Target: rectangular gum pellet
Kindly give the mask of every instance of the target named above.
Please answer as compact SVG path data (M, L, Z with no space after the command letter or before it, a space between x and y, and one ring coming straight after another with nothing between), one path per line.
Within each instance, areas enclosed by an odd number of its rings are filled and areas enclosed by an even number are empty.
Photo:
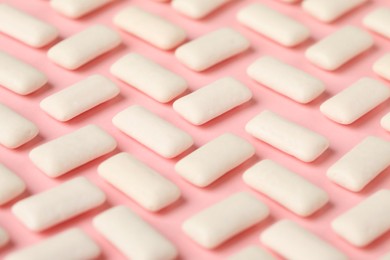
M367 137L342 157L328 169L327 174L328 178L339 185L351 191L358 192L360 191L390 165L390 142L381 138L373 136Z
M12 37L32 47L39 48L44 46L56 39L58 35L58 31L55 27L50 24L40 20L28 14L9 5L5 4L0 4L0 32Z
M176 247L166 238L130 209L124 206L116 206L116 207L109 209L95 217L93 221L94 228L102 235L127 258L132 259L158 259L171 260L176 259L178 253Z
M199 148L176 163L175 168L176 172L180 174L185 179L194 185L200 187L206 187L224 175L229 171L235 168L247 160L254 155L255 151L254 147L246 140L240 137L230 133L226 133L216 138Z
M384 116L381 119L380 123L383 128L388 131L390 131L390 112L388 113Z
M94 25L69 37L50 48L47 54L49 59L58 65L66 69L72 70L76 69L118 46L121 42L120 35L115 31L107 26L99 25Z
M323 22L328 22L328 23L333 21L352 10L352 9L356 8L366 2L368 0L307 0L302 2L302 6L303 10L312 16L319 20Z
M154 170L128 153L120 153L108 159L99 165L98 172L101 177L116 188L124 193L146 209L154 212L166 207L176 201L181 195L180 189L172 182L158 173Z
M390 24L390 8L386 8L382 7L383 8L378 8L366 15L363 21L363 23L366 27L375 32L389 39L390 39L390 28L386 25Z
M230 28L225 27L204 35L185 44L176 49L175 55L178 60L189 68L195 71L203 71L223 61L247 50L251 43L238 32Z
M16 148L26 143L32 139L38 134L39 130L37 126L32 122L21 115L7 106L0 103L0 144L8 148Z
M165 50L169 50L176 47L185 40L187 36L185 30L179 26L159 16L137 7L128 7L118 13L114 18L114 23L122 29L129 33L130 33L159 48Z
M100 255L100 248L85 232L77 228L72 228L59 233L37 243L13 252L6 256L4 260L16 260L37 259L41 260L64 259L94 259Z
M299 175L291 171L271 160L264 160L249 168L243 175L243 180L247 185L264 194L298 215L306 217L312 214L320 209L328 202L329 198L328 194L322 189L316 186Z
M215 248L224 242L245 230L251 227L265 219L269 213L268 207L249 193L245 192L238 192L211 206L205 209L186 220L182 225L182 228L185 234L202 247L209 249Z
M379 258L379 260L390 260L390 252L388 252L388 253Z
M24 62L4 52L0 51L0 85L18 94L22 95L26 95L31 93L37 90L47 83L48 80L45 74L44 74L31 65Z
M0 226L0 248L6 245L9 241L9 236L7 232Z
M112 120L113 124L120 130L126 134L163 157L168 158L173 158L180 154L193 145L193 139L189 134L167 121L143 107L138 105L133 105L118 113Z
M184 15L193 19L200 19L206 16L219 8L223 5L227 3L232 0L212 0L214 1L206 0L173 0L171 6L177 11Z
M372 47L374 43L370 34L360 28L352 26L345 26L329 35L313 45L306 50L305 55L308 60L315 65L325 70L334 71L355 57Z
M114 150L117 144L115 139L99 127L95 125L88 125L75 131L57 138L39 146L30 151L29 156L33 163L43 172L50 177L58 177L80 166Z
M313 76L282 61L270 56L265 56L258 59L247 68L247 73L253 80L297 102L305 104L310 102L324 92L325 88L324 82ZM279 76L283 74L283 77Z
M8 202L16 197L22 193L23 193L26 188L26 185L24 181L18 176L2 164L0 162L0 205L2 205Z
M201 125L248 101L252 98L252 93L242 82L230 77L226 77L220 79L189 94L175 101L173 105L174 110L191 123L195 125Z
M81 0L83 1L77 0L51 0L50 3L51 6L54 10L63 15L74 19L79 18L113 1L111 0Z
M313 131L286 119L270 111L265 110L248 122L245 128L248 133L257 138L288 154L293 156L305 162L312 162L324 152L329 147L329 142L327 138Z
M390 230L390 218L388 217L390 214L390 190L383 189L376 192L346 212L337 217L331 224L334 231L340 236L351 244L357 247L363 247L371 243L382 235Z
M187 89L187 81L182 77L163 67L152 60L136 53L131 53L122 57L111 66L110 70L111 74L140 91L160 102L165 103L170 101L182 93ZM153 77L149 76L153 74Z
M352 123L385 101L390 97L390 88L376 80L369 78L362 78L347 88L343 90L323 103L320 107L321 112L330 119L338 123L347 125Z
M286 259L315 260L346 260L349 258L343 253L324 240L308 230L292 221L288 220L280 220L262 232L260 239L262 243Z
M306 26L292 18L262 4L253 4L245 7L238 12L237 18L240 23L282 45L289 47L295 46L301 43L310 37L310 31Z
M103 191L84 177L78 177L68 181L67 181L50 189L31 196L20 201L13 205L12 210L13 214L29 229L33 231L42 231L61 223L99 206L106 201L106 197Z
M384 55L375 62L372 69L378 75L389 81L390 81L390 53L387 53Z
M229 257L227 260L277 260L273 256L263 249L257 246L248 246L237 253Z
M98 105L111 99L118 95L120 91L118 87L111 80L106 77L97 74L91 76L52 95L43 99L40 103L40 107L52 117L60 121L67 121Z

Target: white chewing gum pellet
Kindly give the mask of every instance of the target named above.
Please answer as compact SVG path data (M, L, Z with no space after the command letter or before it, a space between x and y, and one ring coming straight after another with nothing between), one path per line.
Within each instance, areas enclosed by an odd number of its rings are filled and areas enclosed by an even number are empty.
M329 35L313 45L306 50L305 55L308 60L315 65L325 70L333 71L365 51L372 47L374 43L371 35L365 31L357 27L351 26L345 26Z
M382 127L386 130L390 132L390 112L388 113L383 117L382 118L380 123Z
M371 12L364 18L363 23L366 27L375 32L389 39L390 39L390 27L386 25L390 24L390 8L378 8Z
M176 163L175 168L176 172L180 174L185 179L194 185L200 187L206 187L221 177L247 160L255 154L255 148L247 141L240 137L230 133L226 133L216 138L199 148Z
M50 3L51 6L54 10L63 15L74 19L79 18L94 11L95 10L113 1L111 0L81 0L83 1L77 0L51 0Z
M301 43L310 37L310 31L306 26L292 18L264 5L256 3L245 7L238 12L237 18L240 23L282 45L289 47L295 46Z
M219 8L223 5L227 3L232 0L212 0L214 1L206 0L173 0L172 2L172 6L175 10L184 15L190 18L195 19L200 19L206 16Z
M122 192L134 200L143 207L148 210L154 212L166 207L176 201L181 195L181 191L174 183L162 176L154 170L128 153L120 153L108 159L98 166L98 174L109 183Z
M260 58L250 65L247 70L247 74L254 80L263 85L297 102L305 104L310 102L324 92L325 88L324 82L305 72L270 56L265 56Z
M387 53L375 62L372 68L375 73L385 79L390 81L390 53Z
M248 122L245 128L248 133L262 141L271 145L280 150L305 162L312 162L324 152L329 147L329 142L327 138L311 130L286 119L279 115L267 110L265 110Z
M238 192L219 202L201 211L185 221L182 226L182 230L194 241L201 246L205 248L211 249L216 247L245 230L264 220L269 214L269 210L267 206L249 193L245 192Z
M185 30L179 26L159 16L136 7L127 7L116 15L114 18L114 23L119 27L129 33L163 50L169 50L176 47L185 40L187 36Z
M369 244L385 233L390 230L390 218L388 217L390 214L390 190L383 189L378 191L335 219L332 223L332 229L340 236L351 244L358 247L363 247Z
M37 90L47 83L48 80L45 74L44 74L31 65L24 62L4 52L0 51L0 85L18 94L22 95L26 95L31 93Z
M229 257L228 260L277 260L273 256L263 249L257 246L248 246L237 253Z
M7 232L0 226L0 248L6 245L9 241L9 236Z
M48 50L48 58L58 65L66 69L74 70L113 49L121 43L120 35L115 31L107 26L99 25L94 25L60 42Z
M39 130L37 126L32 122L22 116L7 106L0 103L0 144L8 148L16 148L26 143L32 139L38 134Z
M28 14L9 5L5 4L0 4L0 32L12 37L32 47L39 48L44 46L56 39L58 35L58 31L55 27L50 24L40 20Z
M271 160L264 160L249 168L243 175L243 180L247 185L264 194L298 215L306 217L312 214L320 209L328 202L329 198L328 194L322 189L316 186L302 177Z
M326 101L320 106L320 111L328 118L338 123L346 125L354 122L373 109L385 101L390 97L390 88L378 81L370 78L362 78Z
M390 165L390 142L380 138L372 136L369 136L362 141L342 157L328 169L327 174L328 178L339 185L351 191L358 192L361 190Z
M183 97L175 101L173 105L174 110L191 123L195 125L201 125L213 119L238 106L248 101L252 98L252 92L246 86L236 79L229 77L225 77L199 89L190 94Z
M178 60L192 70L200 72L205 70L248 49L250 45L249 41L239 33L231 28L225 27L209 33L185 44L176 49L175 55Z
M116 207L109 209L95 217L93 220L93 224L100 234L102 235L127 258L132 259L148 259L171 260L176 259L178 252L175 246L171 242L145 221L130 209L124 206L116 206Z
M133 105L118 113L112 120L113 123L116 127L127 135L131 137L158 154L166 158L173 158L180 154L192 146L193 140L189 134L162 118L143 107L138 105Z
M379 258L379 260L390 260L390 252L388 252L388 253Z
M29 156L33 163L43 172L50 177L54 178L62 175L72 170L97 158L110 152L115 149L117 144L115 139L99 127L95 125L88 125L75 131L57 138L39 146L30 151Z
M260 239L262 243L286 259L313 260L347 260L348 258L346 255L312 232L290 220L282 220L277 222L262 232Z
M12 208L13 214L29 229L33 231L42 231L47 229L97 207L106 201L105 193L84 177L78 177L68 181L67 181L55 187L37 194L33 195L14 204Z
M128 84L156 100L163 103L167 103L182 93L187 89L187 81L182 77L165 68L153 61L137 53L131 53L126 55L117 61L111 66L110 71L113 75Z
M120 91L118 87L108 78L100 75L93 75L50 96L43 99L40 103L40 107L47 113L54 118L60 121L67 121L93 108L94 107L111 99L118 95Z
M26 188L26 185L22 179L10 170L0 163L0 205L2 205L8 202L16 197L22 193L23 193Z
M366 0L304 0L302 3L303 10L315 18L323 22L327 22L328 23L333 21L368 1Z
M4 260L24 260L28 259L51 260L55 259L58 260L81 259L94 259L99 256L101 251L98 245L83 231L77 228L72 228L65 231L61 232L42 241L16 251L6 256Z

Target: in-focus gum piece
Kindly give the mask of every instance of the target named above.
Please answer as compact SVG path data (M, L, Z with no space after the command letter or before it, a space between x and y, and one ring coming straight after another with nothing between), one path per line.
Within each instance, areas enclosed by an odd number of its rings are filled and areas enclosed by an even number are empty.
M388 25L389 23L390 25L390 8L378 8L371 12L364 18L363 23L366 27L375 32L389 39L390 39L390 29Z
M45 74L38 70L33 66L22 61L4 52L0 51L0 85L18 94L22 95L26 95L31 93L37 90L47 83L48 80Z
M37 147L30 151L29 156L33 163L43 172L50 177L58 177L78 167L114 150L117 144L115 139L99 127L95 125L88 125L75 131L52 140Z
M32 47L39 48L44 46L56 39L58 35L58 31L55 27L50 24L40 20L24 12L9 5L5 4L0 4L0 32L12 37Z
M301 43L310 37L310 31L306 26L292 18L262 4L253 4L245 7L238 12L237 18L240 23L282 45L289 47L295 46Z
M250 65L247 70L247 74L253 79L259 83L297 102L305 104L310 102L324 92L325 88L324 82L305 72L270 56L265 56L260 58Z
M182 230L193 240L202 247L209 249L215 248L229 239L260 222L266 218L269 214L269 210L268 207L249 193L245 192L238 192L211 206L205 209L186 220L182 225Z
M306 50L305 55L308 60L315 65L325 70L333 71L337 69L360 54L372 47L374 43L371 35L365 31L357 27L351 26L345 26L329 35L313 45Z
M98 170L99 175L108 182L134 200L144 208L150 211L157 211L168 206L180 198L181 193L180 189L173 183L152 169L148 166L131 155L127 153L120 153L108 159L99 165Z
M117 206L101 213L93 219L93 224L96 230L103 236L127 258L132 259L152 259L171 260L176 259L178 252L175 246L166 238L130 209L124 206Z
M77 0L51 0L50 3L51 6L54 10L63 15L74 19L79 18L94 11L95 10L113 1L111 0L81 0L83 1Z
M346 260L349 258L343 253L324 240L308 230L292 221L288 220L280 220L261 233L260 238L261 242L274 251L286 259L315 260Z
M93 25L84 30L73 35L50 48L47 54L49 59L58 65L66 69L74 70L118 46L121 42L120 35L115 31L107 26L99 25Z
M108 78L97 74L95 74L58 92L47 97L40 102L40 107L47 113L54 118L60 121L67 121L93 108L94 107L111 99L118 95L120 91L118 87Z
M187 36L185 30L164 18L144 10L140 8L131 6L126 8L118 13L114 18L114 23L119 27L129 33L132 34L157 47L164 50L169 50L174 48L184 41Z
M380 76L389 81L390 81L390 53L387 53L375 62L372 68L375 73Z
M390 112L388 113L383 117L382 118L380 123L383 128L388 131L390 131Z
M306 217L312 214L320 209L328 202L329 198L328 194L322 189L316 186L302 177L271 160L264 160L249 168L243 175L243 180L247 185L264 194L298 215Z
M197 90L192 93L177 100L173 103L174 110L191 123L195 125L201 125L248 101L252 98L252 93L246 86L236 79L230 77L226 77L218 80Z
M248 246L237 253L229 257L227 260L276 260L273 256L266 251L261 248L257 246Z
M101 251L98 245L83 231L77 228L72 228L59 233L37 243L13 252L6 256L4 260L24 260L29 259L50 260L57 259L57 260L64 259L94 259L98 257Z
M10 170L0 163L0 206L8 202L16 197L22 193L23 193L26 188L26 185L24 181L18 176Z
M204 35L183 45L176 49L175 55L178 60L192 70L200 72L205 70L223 61L247 50L251 43L238 32L230 28L226 27L211 32Z
M377 176L389 166L390 166L390 142L381 138L373 136L368 136L366 138L353 148L328 169L327 174L328 178L339 185L351 191L358 192L362 190L367 185Z
M385 233L390 230L390 190L383 189L376 192L346 212L337 217L331 224L333 230L340 236L351 244L357 247L363 247L368 245Z
M302 3L303 10L320 21L329 23L333 21L357 7L368 1L366 0L304 0Z
M180 154L192 146L193 140L189 134L167 121L143 107L138 105L133 105L118 113L112 120L113 124L120 130L126 134L163 157L168 158L173 158Z
M305 162L312 162L322 154L329 146L329 142L327 138L311 130L286 119L279 115L267 110L265 110L247 123L245 127L246 132L259 139L290 155L291 155Z
M320 106L320 110L325 116L334 121L341 124L351 124L376 107L385 101L390 97L390 88L379 81L369 78L362 78L326 101Z
M206 0L173 0L171 6L177 11L188 17L189 17L193 19L200 19L206 16L219 8L223 5L227 3L232 0L212 0L214 1Z
M9 236L7 232L0 226L0 248L6 245L9 241Z
M68 181L67 181L50 189L31 196L20 201L13 205L12 210L13 214L29 229L33 231L42 231L61 223L97 207L106 201L105 193L84 177L78 177Z
M31 140L38 135L39 130L37 126L32 122L19 114L7 106L0 103L0 144L8 148L16 148L26 143Z
M169 70L154 62L154 61L136 53L131 53L122 57L111 66L110 70L111 74L140 91L160 102L165 103L170 101L182 93L187 89L187 83L185 79Z
M176 172L180 174L185 179L194 185L200 187L206 187L224 175L229 171L235 168L247 160L254 155L255 151L254 147L246 140L240 137L230 133L226 133L216 138L199 148L176 163L175 168Z

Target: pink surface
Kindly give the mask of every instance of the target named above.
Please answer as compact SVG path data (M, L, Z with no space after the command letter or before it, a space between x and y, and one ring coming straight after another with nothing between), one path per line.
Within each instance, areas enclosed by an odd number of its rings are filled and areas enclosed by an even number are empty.
M362 27L362 17L377 6L390 6L387 0L373 0L331 24L323 24L303 13L298 3L290 5L274 0L236 0L201 21L194 21L175 12L168 3L160 3L150 0L119 0L79 20L72 20L55 13L49 6L48 1L32 0L5 0L5 2L52 23L60 29L61 38L65 38L93 24L105 24L115 28L111 18L119 11L129 5L136 5L165 17L187 29L190 39L224 26L230 26L238 30L253 43L249 51L202 73L192 72L177 62L172 52L161 51L122 31L123 44L118 48L76 71L68 71L53 64L46 57L47 48L33 49L4 35L0 35L0 49L33 64L49 76L49 84L37 92L28 96L20 96L0 87L0 100L37 124L40 129L39 137L14 151L0 146L0 161L21 176L28 184L28 191L18 199L40 192L77 176L87 176L108 194L108 203L97 209L42 233L33 233L26 229L11 213L12 202L0 208L0 224L9 231L12 241L10 245L0 250L0 258L13 251L24 247L72 226L80 227L96 239L103 251L102 259L123 259L122 255L92 228L91 219L94 215L112 206L122 204L129 206L160 231L178 247L181 259L223 259L248 245L260 245L259 234L271 224L280 219L286 218L294 220L333 244L354 259L376 259L390 250L390 233L386 234L371 245L362 249L355 248L342 240L330 230L330 222L337 216L377 190L390 187L390 169L386 170L360 193L353 193L343 189L330 182L325 175L326 169L367 135L376 135L389 140L389 134L379 126L380 118L389 111L387 102L349 126L342 126L327 119L319 112L319 105L328 98L362 77L367 76L381 80L371 70L372 63L390 49L390 41L374 34L375 47L335 72L327 72L313 66L305 59L303 54L307 47L343 25L352 24ZM40 110L39 103L42 99L94 73L100 73L110 77L109 66L128 52L140 52L186 78L192 91L224 76L233 76L245 83L255 93L252 101L200 127L189 124L173 111L171 104L161 104L114 78L121 89L120 96L66 123L57 122ZM251 141L256 147L257 155L206 189L196 188L182 179L174 170L174 164L181 157L170 160L164 159L118 131L111 123L111 119L116 113L133 104L141 104L191 133L196 144L190 151L225 132L233 132ZM180 226L183 221L195 213L235 192L244 190L251 192L270 207L271 215L268 220L254 227L214 250L205 250L198 246L182 233ZM182 187L183 199L159 213L149 213L98 177L95 170L101 161L120 151L130 152ZM330 195L331 200L329 204L313 216L305 219L297 216L246 186L241 179L242 172L259 160L267 158L273 159L325 189ZM57 179L50 179L36 168L28 158L28 152L35 146L91 123L101 126L117 139L119 146L114 152L75 170ZM243 130L245 123L264 109L269 109L330 138L331 148L313 163L304 163L273 148L253 138ZM326 93L308 105L298 104L252 81L245 72L250 63L262 55L272 55L305 70L325 81L327 86ZM236 21L235 16L240 8L255 2L265 4L292 16L309 26L313 37L305 43L294 48L285 48L243 27Z

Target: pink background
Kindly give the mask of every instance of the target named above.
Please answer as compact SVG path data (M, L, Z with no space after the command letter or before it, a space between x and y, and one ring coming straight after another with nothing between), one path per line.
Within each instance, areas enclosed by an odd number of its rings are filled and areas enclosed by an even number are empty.
M177 62L172 52L162 51L122 31L123 44L118 48L75 71L68 71L53 64L45 56L50 46L40 49L31 48L4 35L0 35L0 49L33 64L49 76L49 84L30 96L20 96L0 87L0 100L37 124L40 129L39 137L14 151L0 146L0 161L21 176L28 184L28 191L17 199L40 192L77 176L87 176L108 194L108 202L97 209L42 233L31 233L12 216L10 209L14 201L0 208L0 224L9 231L13 243L0 250L0 258L13 251L35 243L49 236L73 226L80 227L96 239L103 251L102 259L123 259L122 255L102 238L91 226L91 218L96 214L112 206L122 204L130 207L176 244L182 259L223 259L248 245L261 245L258 238L262 231L277 220L286 218L294 220L333 244L354 259L376 259L390 250L390 232L366 248L358 249L341 240L330 228L330 222L337 216L379 189L390 187L390 169L386 170L360 193L353 193L343 189L330 182L325 175L326 169L367 135L376 135L389 140L388 133L379 126L380 117L390 111L388 101L351 125L343 126L330 121L319 112L319 105L328 98L362 77L367 76L381 80L371 70L372 63L390 49L390 41L374 34L375 47L335 72L326 72L311 65L302 55L308 46L344 25L351 24L361 26L363 16L378 6L390 6L387 0L373 0L331 24L323 24L303 13L299 4L285 4L276 0L241 0L233 1L205 19L198 21L191 20L174 11L168 3L160 3L149 0L119 0L78 20L72 20L55 13L50 7L48 1L32 0L6 0L4 1L59 27L61 38L65 38L93 24L105 24L114 28L112 17L126 6L135 5L165 17L187 29L190 40L224 26L231 26L247 37L252 43L250 50L203 73L192 72ZM224 76L233 76L245 83L255 93L252 101L200 127L193 126L178 116L172 109L171 104L161 104L121 82L113 79L121 88L120 96L66 123L57 122L40 110L39 103L42 99L94 73L100 73L110 77L109 66L118 59L129 52L139 52L187 78L191 92ZM164 159L118 131L111 123L111 119L116 113L133 104L141 104L191 133L195 140L195 145L186 154L222 133L233 132L251 141L256 147L257 155L206 189L196 188L179 177L172 167L180 157L170 160ZM182 233L180 226L183 221L195 213L235 192L244 190L251 192L270 207L271 215L266 221L252 228L214 250L205 250L198 246ZM98 177L96 171L97 166L105 159L120 151L129 152L156 169L181 187L183 195L181 200L159 213L149 213ZM297 216L244 185L241 176L245 169L264 158L273 159L323 188L330 194L331 202L316 214L306 219ZM116 138L119 144L115 152L87 164L57 179L50 179L37 169L28 158L28 152L35 146L91 123L101 126ZM304 163L273 148L253 138L243 130L246 122L264 109L269 109L330 138L331 148L313 163ZM245 73L247 67L261 55L272 55L298 67L325 81L327 86L326 92L313 102L307 105L298 104L252 81ZM235 16L239 9L251 3L263 3L293 17L309 26L312 32L312 39L294 48L285 48L243 27L236 21Z

